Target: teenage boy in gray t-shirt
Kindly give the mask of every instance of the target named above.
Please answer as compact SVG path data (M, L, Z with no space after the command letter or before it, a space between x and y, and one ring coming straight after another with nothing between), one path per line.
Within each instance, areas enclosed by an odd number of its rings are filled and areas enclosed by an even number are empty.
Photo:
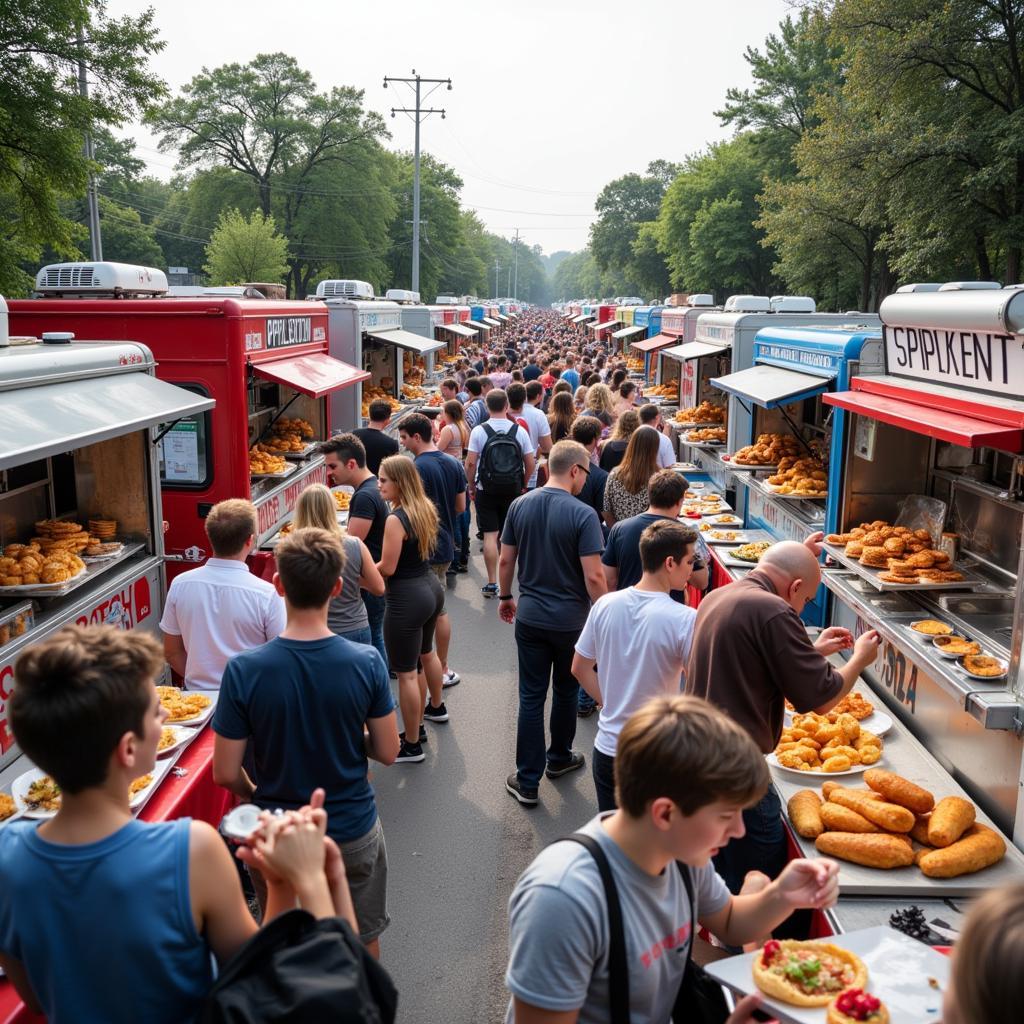
M653 698L629 719L620 734L616 755L617 811L591 819L580 831L596 840L608 859L621 904L628 969L631 1024L668 1024L685 969L695 928L703 926L730 946L767 934L798 908L822 909L833 904L838 896L838 864L825 859L791 861L775 881L756 894L732 896L710 860L731 839L744 835L742 811L758 801L771 783L764 758L746 732L705 700L679 695ZM544 849L518 880L510 900L510 958L505 982L512 993L505 1024L609 1024L609 927L603 886L592 854L578 843L561 841ZM748 996L729 1019L729 1024L746 1024L759 1000ZM692 908L676 860L689 873L697 906Z

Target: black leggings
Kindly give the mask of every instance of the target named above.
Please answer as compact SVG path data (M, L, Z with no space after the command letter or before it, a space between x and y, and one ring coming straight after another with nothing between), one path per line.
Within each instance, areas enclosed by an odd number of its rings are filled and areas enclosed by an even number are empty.
M432 650L436 620L444 609L444 591L436 576L428 571L422 575L409 578L390 578L387 583L384 625L384 640L391 666L397 672L417 671L420 656Z

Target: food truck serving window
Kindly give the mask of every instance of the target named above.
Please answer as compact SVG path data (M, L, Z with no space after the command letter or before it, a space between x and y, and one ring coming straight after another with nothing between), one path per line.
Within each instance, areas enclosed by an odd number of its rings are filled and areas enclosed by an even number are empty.
M162 425L158 432L164 432L160 444L159 460L161 485L173 489L205 489L212 481L212 456L211 413L207 410L184 417L171 424ZM183 389L205 397L209 393L199 384L178 384Z
M714 387L765 408L772 408L779 405L792 403L820 394L829 388L831 380L773 366L762 364L714 379L710 381Z

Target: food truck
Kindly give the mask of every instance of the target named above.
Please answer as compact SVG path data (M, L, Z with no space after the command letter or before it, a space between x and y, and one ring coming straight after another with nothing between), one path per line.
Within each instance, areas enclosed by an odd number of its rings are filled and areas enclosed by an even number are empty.
M136 340L154 353L157 377L217 403L214 408L180 418L160 437L159 464L164 516L169 525L165 540L169 577L205 560L209 553L202 521L213 504L228 498L249 498L257 505L259 540L274 533L308 485L327 480L323 457L316 453L316 444L333 430L350 428L357 421L333 418L328 398L341 392L352 392L368 375L353 364L339 360L328 352L328 309L321 303L213 297L178 298L162 296L159 289L148 288L151 297L140 297L133 282L140 273L165 280L162 273L119 265L82 263L44 267L37 276L35 290L41 298L11 302L11 321L18 333L38 335L56 329L73 332L78 340Z
M662 308L660 331L652 337L659 337L659 344L651 350L659 354L652 358L655 383L667 393L674 387L677 393L684 363L676 357L664 357L668 349L693 341L698 319L702 314L717 310L712 294L696 294L689 296L689 305L677 306L668 305Z
M0 578L0 768L5 768L20 755L7 725L6 702L11 692L14 664L22 651L68 624L103 624L146 630L157 636L166 587L161 502L162 443L178 424L213 414L214 398L158 379L153 352L144 345L132 341L81 342L69 331L48 330L32 338L17 311L11 317L17 337L9 338L0 317Z
M388 289L385 294L385 299L399 303L402 330L430 339L435 337L429 308L421 303L419 293L402 289ZM413 371L418 368L424 376L434 373L435 352L431 351L422 356L416 356L406 351L403 359L403 381L408 384L417 384L421 382L412 379L418 375Z

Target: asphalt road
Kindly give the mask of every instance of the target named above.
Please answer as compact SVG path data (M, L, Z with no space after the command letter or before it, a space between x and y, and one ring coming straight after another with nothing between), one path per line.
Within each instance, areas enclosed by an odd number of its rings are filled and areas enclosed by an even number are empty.
M579 720L575 747L587 756L586 768L556 781L541 780L539 807L524 809L504 790L504 779L513 768L517 706L517 665L512 626L499 621L496 601L481 596L483 561L475 542L469 575L461 575L445 595L454 630L449 663L463 677L460 685L445 691L450 723L426 726L430 737L424 764L371 768L389 854L389 910L393 922L382 938L382 957L400 992L398 1021L402 1024L486 1024L503 1021L508 997L503 981L507 957L507 900L516 879L540 849L584 823L598 811L589 764L597 717Z

